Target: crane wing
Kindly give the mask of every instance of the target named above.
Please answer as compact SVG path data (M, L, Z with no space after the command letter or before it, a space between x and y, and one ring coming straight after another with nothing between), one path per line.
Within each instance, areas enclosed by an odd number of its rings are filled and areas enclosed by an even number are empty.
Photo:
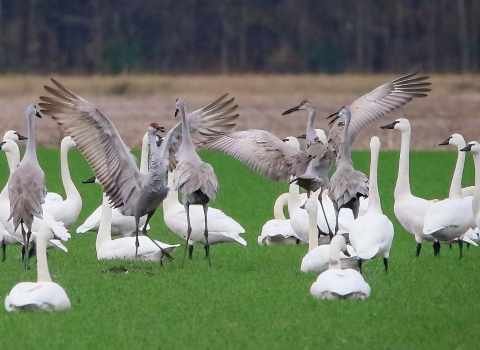
M105 193L109 196L114 207L122 207L127 201L133 192L140 190L142 175L136 166L135 159L110 120L99 111L93 104L72 92L55 80L51 79L56 88L45 86L45 90L53 96L41 96L40 98L43 102L39 104L42 113L50 116L72 137L94 171L97 178L102 185Z
M232 156L241 161L257 172L275 181L289 181L290 175L301 174L305 172L310 160L310 158L306 152L297 149L287 144L267 131L251 129L252 130L241 131L228 134L204 145L202 149L210 149L219 151Z
M201 108L190 113L187 118L192 139L198 149L207 143L224 135L232 131L236 124L233 122L238 118L239 114L233 114L239 105L233 105L234 97L225 101L228 94L224 94L216 100ZM182 123L180 122L173 127L166 135L160 147L161 153L164 157L169 159L169 170L172 171L175 169L177 162L174 156L177 152L182 142L182 131L181 129Z

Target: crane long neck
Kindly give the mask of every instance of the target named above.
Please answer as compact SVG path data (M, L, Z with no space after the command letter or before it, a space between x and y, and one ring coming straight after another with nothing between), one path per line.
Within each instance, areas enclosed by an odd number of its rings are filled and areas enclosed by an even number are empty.
M474 162L475 170L475 185L473 203L473 213L475 217L480 213L480 153L473 153Z
M186 116L185 104L181 104L179 107L180 112L182 120L182 141L181 148L191 147L191 148L195 149L190 133L188 122Z
M316 111L314 108L310 108L308 111L309 114L307 124L306 135L306 139L307 143L315 142L314 141L317 136L315 128L315 117Z
M371 151L370 175L369 182L369 202L367 212L371 212L382 213L380 197L379 195L377 177L378 169L379 147L375 145Z
M350 143L348 129L349 131L349 126L351 117L349 116L348 116L345 121L344 131L343 136L343 143L341 149L341 157L345 159L349 159L351 163Z
M47 258L47 245L48 237L40 230L37 234L37 282L52 282L48 267Z
M66 193L67 199L75 203L80 203L81 207L82 199L80 195L72 180L71 175L69 169L68 158L69 146L62 142L61 149L61 176L63 185Z
M112 209L109 202L107 197L104 193L103 195L102 208L101 212L101 216L96 242L96 246L97 256L103 244L107 242L111 241L111 231L112 213Z
M140 162L140 172L145 175L148 174L148 163L149 143L149 138L148 133L145 133L145 134L142 139L141 155Z
M289 194L287 193L283 193L285 194L280 195L275 202L273 210L274 212L274 219L281 220L286 220L283 209L286 204L288 203L288 198Z
M411 129L409 128L406 130L402 131L401 144L400 154L399 161L398 175L394 193L395 197L405 193L410 194L411 192L409 178L409 151L410 143Z
M35 137L35 132L34 119L37 118L33 115L28 117L28 136L27 145L25 153L24 158L32 158L36 160L37 158L36 152Z
M465 147L465 142L464 142L458 146L458 154L455 168L450 188L449 194L449 198L462 198L462 180L466 153L459 150Z
M335 241L337 240L333 240L330 244L329 257L329 269L341 269L340 256L340 247L339 242Z

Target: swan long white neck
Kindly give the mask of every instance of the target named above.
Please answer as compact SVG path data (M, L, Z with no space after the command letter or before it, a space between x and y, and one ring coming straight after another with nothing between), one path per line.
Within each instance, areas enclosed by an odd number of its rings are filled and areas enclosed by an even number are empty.
M473 153L474 162L475 170L475 185L473 202L472 207L473 205L473 212L474 216L477 216L480 212L480 153Z
M148 162L149 144L149 140L148 133L145 133L142 139L141 155L140 160L140 173L144 174L144 175L148 174Z
M6 142L8 142L11 149L5 150L5 154L6 156L9 169L10 176L11 176L17 167L20 162L20 153L18 145L14 142L15 141L10 140ZM2 190L0 194L0 201L7 200L8 200L8 180L7 182Z
M168 185L169 189L167 196L164 200L162 204L165 214L165 211L170 209L176 205L181 204L178 200L178 192L173 189L175 189L175 185L173 179L173 174L172 172L168 172L167 178L168 180L167 187Z
M379 154L380 144L378 140L378 145L376 142L371 148L370 176L369 181L369 201L367 211L367 213L371 212L382 213L381 204L378 188L378 183L377 179Z
M341 244L338 240L334 239L333 238L330 244L329 257L329 269L341 269L340 256Z
M460 151L466 145L463 140L463 144L461 143L457 144L458 150L458 154L455 168L449 192L449 198L462 198L462 181L466 152Z
M318 202L317 200L318 196L312 196L306 201L311 201L312 205L314 203L316 204L309 206L310 210L306 210L308 211L309 223L309 251L310 251L315 248L318 247L318 231L317 227L318 209ZM307 202L306 207L308 204Z
M410 194L411 192L409 178L409 151L410 143L411 129L409 128L401 132L401 145L399 161L398 175L394 193L395 198L404 194Z
M41 233L44 228L39 230L37 234L37 282L52 282L48 267L47 258L47 244L48 238L46 235L50 233ZM47 230L50 231L50 229Z
M273 209L274 213L274 218L278 220L286 220L283 209L284 207L288 202L289 194L287 193L283 193L285 194L280 195L275 202Z
M103 195L101 217L98 231L97 235L96 244L97 257L100 250L103 244L107 242L111 241L111 231L112 211L111 207L109 203L108 199L104 193Z
M299 206L304 203L300 203L300 192L299 187L298 185L294 183L290 183L289 187L288 198L288 210L291 216L291 214L296 211L300 209Z
M67 200L73 204L80 205L80 211L82 204L82 199L79 192L72 181L69 169L68 158L68 152L71 147L69 144L71 141L70 137L62 139L61 148L61 175L62 181L66 194Z

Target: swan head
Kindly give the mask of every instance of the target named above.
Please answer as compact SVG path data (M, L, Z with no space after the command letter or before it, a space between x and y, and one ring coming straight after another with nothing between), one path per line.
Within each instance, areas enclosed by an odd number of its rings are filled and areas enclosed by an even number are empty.
M370 144L370 149L372 150L376 149L379 149L381 145L381 143L378 137L377 136L373 136L371 139Z
M301 207L301 209L303 209L307 210L308 213L317 213L318 211L318 196L314 194L313 193Z
M4 135L3 140L9 139L15 141L28 139L28 137L26 137L18 133L17 131L13 130L8 130Z
M76 147L76 142L70 137L72 136L67 136L63 138L61 142L61 148L67 147L66 148L68 149Z
M345 238L343 235L337 234L332 239L330 245L330 249L336 251L334 250L339 251L343 253L348 257L350 257L351 256L347 249L347 246Z
M18 152L18 145L13 140L9 139L5 139L4 141L0 143L0 150L4 151L4 152L8 153L16 151Z
M27 117L30 118L34 116L41 118L41 116L37 109L35 105L29 105L27 108Z
M310 112L314 112L315 111L315 107L314 103L310 100L303 100L299 105L289 109L282 113L282 115L287 115L299 110L306 110Z
M292 136L289 136L282 140L282 141L289 145L290 146L294 147L294 148L299 150L300 148L300 144L297 138Z
M391 123L380 127L382 128L380 129L393 129L398 130L402 132L410 130L410 124L408 120L409 119L402 118L400 118Z
M101 184L98 179L94 176L94 177L88 179L84 181L81 182L85 184L93 183L97 184Z
M480 153L480 143L479 143L476 141L472 141L468 143L464 148L460 149L460 151L469 152L476 154Z
M447 145L451 145L455 146L459 149L465 147L465 141L462 135L458 134L452 134L450 137L438 145L440 146Z

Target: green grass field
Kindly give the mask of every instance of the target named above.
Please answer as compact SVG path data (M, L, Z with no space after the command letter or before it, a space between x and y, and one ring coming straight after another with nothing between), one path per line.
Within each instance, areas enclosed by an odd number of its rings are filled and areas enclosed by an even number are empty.
M458 260L458 247L442 247L441 257L434 258L431 244L425 243L420 258L415 259L415 243L413 237L401 228L393 215L393 192L397 173L398 152L381 152L379 168L379 184L384 212L393 220L396 229L388 276L384 271L381 259L364 263L364 276L372 290L371 297L364 301L317 301L310 296L309 289L317 275L300 273L300 262L307 249L306 245L269 247L259 246L256 239L264 222L272 218L272 207L277 196L287 190L287 184L276 184L259 176L235 160L215 153L203 153L203 159L214 166L220 183L220 194L212 206L220 208L240 222L246 229L247 248L234 244L214 245L211 250L213 267L208 267L202 246L195 247L194 258L181 268L184 245L163 223L161 207L152 220L152 235L161 241L183 245L173 253L175 261L166 264L117 261L96 261L95 234L75 234L76 226L71 228L72 238L66 244L71 252L49 251L49 265L52 279L64 287L72 303L72 309L66 312L20 313L0 312L0 349L141 349L243 349L252 348L275 349L353 348L374 349L470 349L478 347L480 310L476 299L480 284L480 251L474 247L467 251L463 260ZM413 194L426 198L446 198L456 156L456 152L411 152L411 181ZM70 171L83 197L83 207L78 226L101 203L100 186L80 184L93 174L79 152L75 151L70 154ZM19 260L20 246L8 246L7 261L0 263L1 274L0 295L4 297L17 282L36 280L36 264L32 263L32 270L26 272ZM59 169L59 152L55 150L39 150L40 163L46 172L48 190L63 194ZM368 174L369 152L358 152L353 155L356 168ZM468 157L463 184L473 184L472 157ZM6 161L2 160L0 178L2 185L6 179Z

